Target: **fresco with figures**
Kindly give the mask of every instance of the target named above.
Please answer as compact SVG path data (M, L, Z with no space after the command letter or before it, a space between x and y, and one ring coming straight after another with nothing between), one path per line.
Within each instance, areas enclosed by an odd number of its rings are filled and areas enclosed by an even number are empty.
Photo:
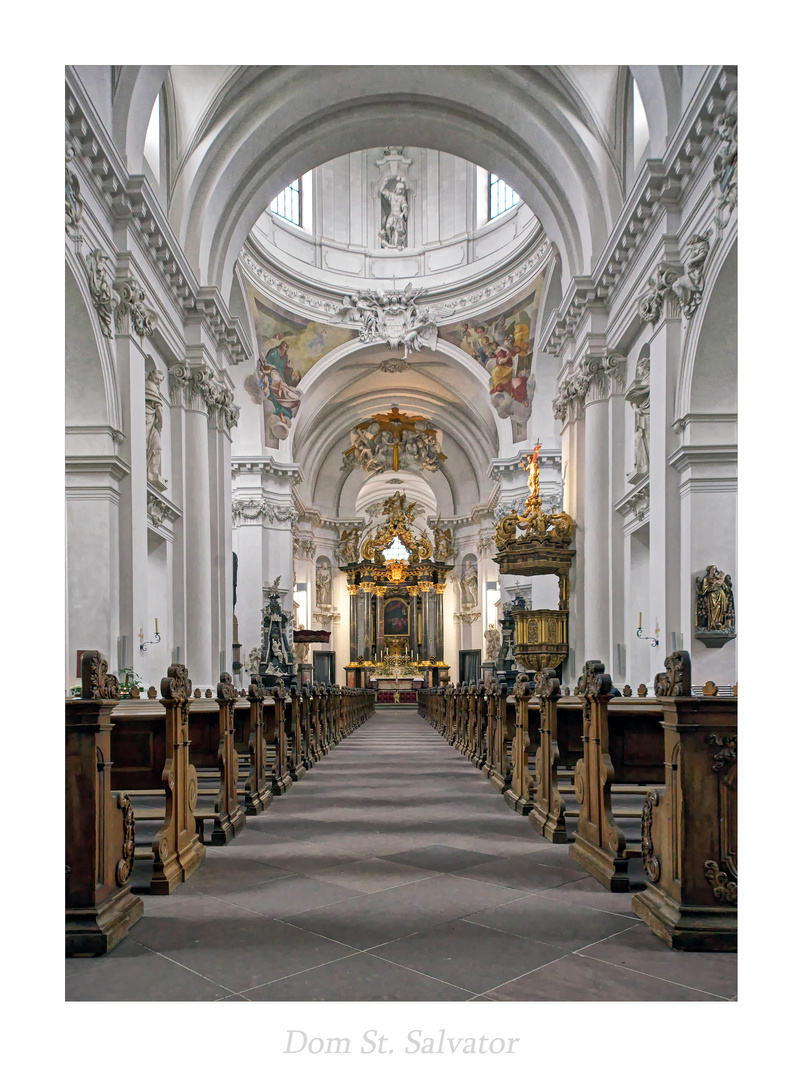
M461 348L485 368L489 376L488 387L492 405L501 418L510 418L516 440L526 436L526 424L531 412L533 388L530 384L535 343L534 338L544 279L541 274L527 294L483 316L440 327L440 336Z
M246 376L244 386L252 401L263 408L265 446L275 448L288 436L303 397L298 385L306 373L327 353L356 336L356 332L346 328L308 321L273 308L251 288L249 298L259 344L259 354L255 370Z

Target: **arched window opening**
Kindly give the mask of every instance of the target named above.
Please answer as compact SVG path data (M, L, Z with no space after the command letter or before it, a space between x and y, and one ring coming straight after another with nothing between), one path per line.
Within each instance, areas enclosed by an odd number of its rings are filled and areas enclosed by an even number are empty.
M289 221L293 224L301 227L301 178L295 180L278 195L269 206L269 211L277 216Z
M521 201L519 195L499 177L490 173L489 194L490 203L489 218L491 220L517 205Z

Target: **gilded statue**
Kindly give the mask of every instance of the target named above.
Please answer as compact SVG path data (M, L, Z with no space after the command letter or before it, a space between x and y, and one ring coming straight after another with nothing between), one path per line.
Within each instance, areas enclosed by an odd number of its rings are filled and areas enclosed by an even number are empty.
M436 561L444 562L453 556L452 538L452 530L449 528L444 528L440 527L440 514L433 528L434 544L434 557Z
M714 564L707 566L704 578L696 578L697 594L697 630L728 631L734 629L735 617L731 575L722 573Z
M345 529L341 532L339 542L339 552L340 556L345 563L355 563L359 561L359 530L357 525L349 529Z

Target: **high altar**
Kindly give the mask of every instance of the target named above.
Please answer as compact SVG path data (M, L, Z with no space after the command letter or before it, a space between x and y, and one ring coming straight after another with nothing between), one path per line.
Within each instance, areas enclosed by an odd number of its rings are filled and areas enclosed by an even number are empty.
M387 521L359 537L356 529L344 532L340 539L341 570L346 574L350 599L350 663L346 666L347 686L376 686L381 698L386 694L413 695L419 686L432 687L449 674L443 659L444 641L443 602L447 573L453 568L450 530L434 527L434 542L413 528L417 507L399 491L381 505Z

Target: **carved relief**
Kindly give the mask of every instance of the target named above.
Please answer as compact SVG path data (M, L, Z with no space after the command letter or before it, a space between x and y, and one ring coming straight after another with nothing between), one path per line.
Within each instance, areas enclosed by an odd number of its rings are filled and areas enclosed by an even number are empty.
M639 313L642 321L654 323L661 317L665 301L671 296L678 302L685 317L690 320L701 300L704 283L704 266L709 253L712 230L708 229L703 233L690 236L682 252L682 268L679 273L675 268L660 263L654 275L649 278L649 289L639 302Z
M370 474L379 473L389 470L397 471L417 466L426 471L437 471L446 457L441 451L442 433L433 427L426 417L401 413L395 404L388 413L378 413L369 419L357 424L350 434L351 445L343 454L343 471L358 466Z
M236 688L234 687L232 677L230 673L223 671L220 676L220 680L217 684L216 695L218 700L225 701L232 701L236 699L238 695Z
M108 662L98 650L86 650L82 656L81 667L82 681L81 698L90 700L119 699L120 695L119 683L117 677L108 673Z
M84 208L84 203L80 193L80 185L77 175L68 167L75 157L75 150L68 146L66 150L65 175L65 228L69 237L74 240L80 240L80 231L79 226Z
M691 667L690 656L687 651L677 651L665 659L666 672L657 674L654 681L655 696L660 697L683 696L691 696Z
M714 897L721 902L737 904L737 882L732 880L727 873L714 860L706 860L704 864L706 880L711 884Z
M722 141L714 161L714 174L712 186L717 199L717 209L722 218L717 217L717 224L722 226L726 224L737 204L737 116L731 112L719 115L715 123L715 131Z
M124 792L119 792L117 796L117 807L123 811L123 836L122 857L117 864L115 874L116 883L120 886L124 886L130 878L133 870L135 854L135 818L133 808L129 796Z
M660 862L654 854L654 848L652 838L652 813L653 807L657 806L659 801L659 795L657 791L651 790L646 794L642 815L641 833L642 841L642 861L647 875L651 881L656 882L660 879Z
M414 290L409 282L404 291L362 290L355 295L345 296L337 312L338 319L355 329L359 326L359 340L365 343L385 342L389 349L402 349L405 361L410 350L419 350L424 347L434 348L437 335L437 328L431 311L425 307L418 308L417 300L426 292L422 289Z
M192 697L192 684L188 676L188 671L185 665L175 664L168 667L167 676L162 679L160 688L162 698L167 700L186 701Z
M113 287L111 278L106 268L106 264L110 261L100 248L96 248L88 254L86 261L88 276L88 282L91 298L98 315L103 335L109 338L113 338L112 320L119 297Z
M133 333L141 339L152 334L155 327L155 315L147 310L145 306L145 294L143 289L134 278L130 277L114 283L120 299L115 312L115 321L117 333L124 334Z

